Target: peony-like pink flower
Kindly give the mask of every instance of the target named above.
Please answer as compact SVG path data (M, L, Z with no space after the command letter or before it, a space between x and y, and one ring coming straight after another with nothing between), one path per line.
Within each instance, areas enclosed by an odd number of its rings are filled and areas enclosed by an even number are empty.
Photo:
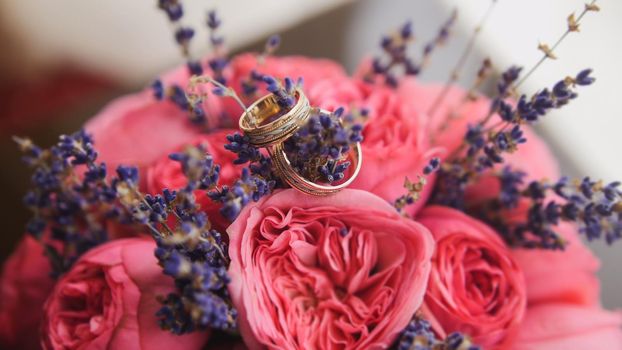
M0 348L25 349L39 349L39 326L42 316L42 308L46 299L53 288L55 281L50 275L51 267L48 259L44 254L43 246L30 235L26 235L13 253L4 264L0 281Z
M192 140L187 141L187 145L202 145L204 148L213 158L214 163L221 166L220 170L219 185L230 185L239 178L242 166L233 164L237 156L223 147L227 143L226 136L237 131L229 128L199 135ZM172 189L176 189L184 187L188 181L182 172L180 163L169 159L168 155L165 155L148 167L145 172L147 180L146 188L148 193L160 193L165 188ZM207 213L210 220L217 230L223 232L230 223L227 219L222 216L219 211L222 205L211 200L207 195L205 190L200 190L195 192L196 200L201 206L201 210Z
M353 183L351 187L369 191L388 201L392 202L405 193L404 184L406 176L415 181L431 158L438 154L438 150L430 147L423 120L424 116L417 110L417 102L411 92L411 84L402 83L395 91L385 86L373 86L360 82L361 89L364 93L364 100L359 104L369 112L369 119L365 125L363 132L364 139L362 143L363 155L363 165L358 177ZM414 214L423 204L427 199L431 191L435 175L431 174L428 179L430 185L425 187L417 204L408 209L410 214Z
M164 275L154 255L155 244L152 239L132 238L112 241L91 250L81 257L72 268L57 284L45 305L42 326L42 344L47 349L169 349L173 348L200 349L207 342L208 334L204 332L198 332L182 336L178 336L160 329L155 314L161 306L155 297L167 295L175 289L173 279Z
M188 112L182 110L170 100L158 101L155 97L151 88L147 88L142 92L122 97L112 102L85 124L85 129L92 134L99 154L99 160L107 163L109 169L113 172L119 164L137 166L141 169L155 161L162 156L192 140L201 130L189 121ZM211 127L218 125L223 112L222 99L213 95L210 88L205 88L204 92L207 96L202 104ZM177 83L183 90L187 87L190 76L186 67L183 66L161 76L166 87Z
M231 298L239 313L240 329L247 345L252 348L295 349L319 348L324 349L373 349L389 347L422 303L426 287L434 244L429 233L423 226L402 217L385 201L367 192L347 189L329 198L319 198L305 195L293 190L283 190L246 207L229 228L231 265L229 269Z
M99 154L98 160L106 163L113 173L118 165L133 165L142 169L166 153L186 143L197 135L198 129L190 124L187 115L170 101L156 101L149 90L140 93L123 97L112 102L85 125L85 129L92 134Z
M417 219L430 230L436 242L436 249L432 262L432 270L425 298L424 314L431 321L435 331L442 335L457 331L470 335L475 343L482 346L486 349L497 348L512 337L523 317L526 305L526 288L522 271L512 257L510 251L491 228L459 211L445 207L434 206L425 208Z
M515 340L510 349L515 350L555 350L578 349L600 349L617 350L622 349L622 315L618 312L610 312L598 307L587 307L578 305L559 303L547 303L538 305L529 308Z

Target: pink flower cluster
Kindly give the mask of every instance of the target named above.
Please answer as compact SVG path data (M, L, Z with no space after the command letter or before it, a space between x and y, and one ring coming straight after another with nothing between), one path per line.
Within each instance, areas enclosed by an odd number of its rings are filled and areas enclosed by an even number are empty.
M234 58L225 73L234 88L254 69L279 78L303 76L310 103L325 108L366 108L369 112L364 131L362 171L351 188L326 198L309 197L290 189L278 191L246 207L233 224L220 215L218 206L197 191L198 200L218 229L228 233L230 244L230 294L239 314L239 327L244 343L228 345L256 349L387 349L418 311L441 337L457 330L471 336L473 342L487 349L622 349L622 315L604 310L599 304L598 261L581 242L573 226L558 227L569 245L564 252L510 249L490 226L450 208L426 205L435 178L432 174L420 201L409 212L413 220L400 215L389 203L404 193L404 177L415 177L432 156L445 157L457 149L468 123L486 113L488 102L483 99L458 105L465 92L453 87L436 117L459 106L449 125L442 125L441 117L429 118L425 112L441 87L425 85L406 77L396 89L368 84L330 61L297 57L269 58L258 68L256 55L246 54ZM25 349L199 349L224 346L210 343L208 331L176 336L159 329L155 316L160 298L175 289L172 278L163 275L153 254L155 244L135 231L112 228L115 239L84 254L68 273L55 282L49 276L50 266L41 246L31 238L25 238L3 267L0 295L0 342L7 347ZM237 119L219 120L220 116L238 116L242 110L232 101L211 96L204 103L204 110L224 127L205 133L188 123L185 113L168 101L156 101L149 90L114 101L85 126L94 136L101 159L112 169L121 164L138 165L143 175L141 189L148 194L184 184L180 166L166 157L187 144L202 144L222 167L221 184L232 183L242 170L231 163L235 156L222 148ZM519 166L533 179L558 177L556 162L544 143L530 131L527 145L511 156L510 162ZM493 179L485 179L468 190L474 200L498 195L500 185ZM184 86L189 76L184 68L163 77L165 83L175 82ZM518 217L526 215L524 207L507 214Z

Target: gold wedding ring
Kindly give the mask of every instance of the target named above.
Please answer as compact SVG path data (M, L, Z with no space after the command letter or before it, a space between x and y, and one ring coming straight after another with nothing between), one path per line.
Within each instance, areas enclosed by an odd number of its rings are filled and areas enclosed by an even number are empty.
M360 171L362 163L362 151L360 143L358 141L352 150L351 148L348 156L351 161L351 166L354 165L354 169L346 180L335 185L319 184L308 180L299 174L292 166L287 156L282 143L275 144L268 148L269 153L275 167L280 177L292 187L306 194L317 196L326 196L336 193L350 185L357 176ZM330 113L320 109L319 113Z
M279 105L275 95L271 93L254 102L241 116L239 122L240 128L249 139L249 143L255 147L266 147L276 170L282 179L292 187L304 193L316 196L325 196L336 193L352 183L360 171L362 162L362 152L360 143L356 143L355 147L349 150L348 158L354 165L354 169L346 180L334 185L316 183L305 178L298 173L291 164L284 149L283 142L289 138L307 123L311 114L324 113L331 114L318 108L312 108L307 98L300 89L296 89L294 95L296 102L294 106L288 110Z
M294 94L296 99L296 103L291 109L283 111L283 109L278 103L275 94L269 94L261 98L252 104L242 115L239 121L239 127L249 138L250 144L256 147L267 147L282 142L291 136L302 126L307 122L311 111L311 107L307 98L300 89L296 89Z

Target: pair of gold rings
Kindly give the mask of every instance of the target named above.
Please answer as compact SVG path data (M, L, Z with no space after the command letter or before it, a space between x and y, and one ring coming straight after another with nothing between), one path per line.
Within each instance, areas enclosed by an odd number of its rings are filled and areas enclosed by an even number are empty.
M263 147L267 149L276 170L280 177L292 187L307 194L319 196L326 196L337 192L351 184L359 173L362 162L362 154L360 142L348 152L348 158L354 166L354 171L351 171L349 177L335 185L318 183L309 180L300 175L292 166L283 147L283 142L292 136L303 126L307 123L311 115L328 112L311 106L306 96L300 89L296 89L294 95L296 102L294 106L288 109L284 108L278 104L275 94L269 94L255 101L241 116L239 122L240 129L248 136L250 144L256 147Z

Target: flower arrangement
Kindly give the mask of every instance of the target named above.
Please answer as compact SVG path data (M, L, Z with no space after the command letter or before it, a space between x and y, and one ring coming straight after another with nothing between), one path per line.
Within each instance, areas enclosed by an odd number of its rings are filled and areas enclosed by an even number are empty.
M412 349L425 350L622 348L622 315L602 309L599 302L598 262L581 240L603 239L611 244L622 236L622 201L618 183L560 177L554 157L530 127L553 109L564 107L596 80L587 68L527 96L517 90L544 61L554 58L556 47L578 28L583 17L599 10L594 0L578 16L570 15L566 32L552 47L541 43L542 59L528 70L513 66L502 72L492 98L477 92L493 76L492 61L484 60L472 87L465 90L454 84L480 31L476 29L445 85L425 85L416 79L437 48L447 41L457 16L454 12L417 59L410 54L414 36L409 22L381 40L382 55L364 61L352 77L336 62L296 56L276 57L280 37L269 37L263 52L228 56L217 13L210 10L206 22L213 51L208 57L198 59L189 55L194 29L183 25L183 6L179 0L158 0L158 4L174 27L174 37L187 64L160 77L144 91L115 100L75 134L61 136L57 144L45 150L24 137L15 139L33 173L32 187L23 200L33 213L25 237L3 268L0 313L0 341L11 348L80 349L221 349Z

